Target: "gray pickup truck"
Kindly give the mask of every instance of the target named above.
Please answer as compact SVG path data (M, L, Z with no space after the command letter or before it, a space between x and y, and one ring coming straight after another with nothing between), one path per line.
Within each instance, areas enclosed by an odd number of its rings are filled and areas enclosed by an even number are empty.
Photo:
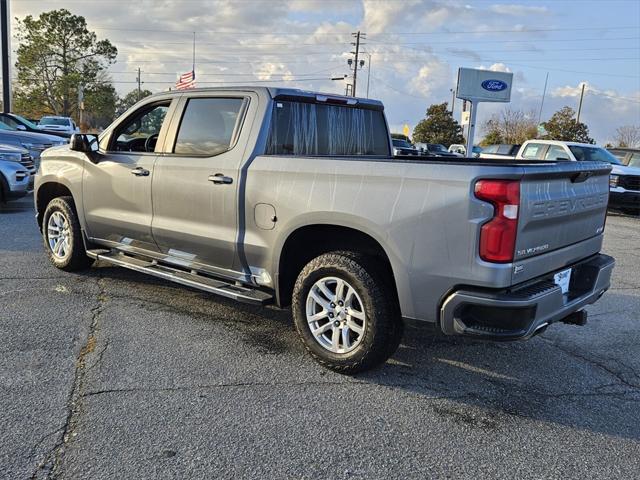
M587 316L581 308L596 301L609 287L614 260L601 253L611 165L596 162L482 161L477 159L394 157L383 106L379 101L276 88L241 87L162 93L142 100L97 137L74 135L70 145L46 150L37 176L35 194L37 217L48 256L55 266L66 271L86 268L97 259L244 302L291 307L295 325L304 346L323 366L349 374L369 368L387 359L401 342L403 318L433 323L446 334L498 340L527 339L557 321L583 325Z

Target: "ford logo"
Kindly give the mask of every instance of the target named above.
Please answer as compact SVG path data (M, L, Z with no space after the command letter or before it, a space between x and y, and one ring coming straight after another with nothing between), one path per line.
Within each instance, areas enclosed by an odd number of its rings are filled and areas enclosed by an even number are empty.
M490 79L482 82L481 84L482 88L488 91L495 92L504 90L509 86L504 82L500 80Z

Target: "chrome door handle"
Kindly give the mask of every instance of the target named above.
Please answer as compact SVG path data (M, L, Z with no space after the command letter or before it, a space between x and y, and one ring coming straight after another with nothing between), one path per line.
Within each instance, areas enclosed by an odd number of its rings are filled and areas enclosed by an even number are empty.
M138 167L131 170L131 173L136 176L149 176L150 173L149 170L145 169L142 167Z
M217 173L217 174L209 176L207 180L215 184L231 184L233 183L233 179L220 173Z

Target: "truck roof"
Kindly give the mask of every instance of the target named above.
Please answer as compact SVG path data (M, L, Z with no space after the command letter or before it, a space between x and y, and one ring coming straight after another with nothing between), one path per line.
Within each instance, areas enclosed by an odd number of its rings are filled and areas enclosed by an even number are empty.
M537 143L549 145L568 146L577 146L597 148L598 145L587 143L574 142L566 141L550 140L536 139L532 139L525 142L526 143Z
M365 105L372 109L383 110L383 105L381 101L360 97L351 97L333 93L317 92L285 87L269 87L251 86L236 86L214 87L197 88L186 90L173 90L166 92L160 92L153 95L154 96L181 95L185 93L213 92L226 91L247 91L260 92L271 97L273 99L279 99L325 101L328 99L338 100L342 103L353 105Z

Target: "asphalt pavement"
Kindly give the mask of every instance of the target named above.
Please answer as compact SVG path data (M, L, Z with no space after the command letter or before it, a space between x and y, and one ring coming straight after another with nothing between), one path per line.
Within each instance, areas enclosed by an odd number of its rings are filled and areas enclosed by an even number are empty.
M589 323L585 328L558 324L526 343L489 343L439 336L426 327L410 326L396 355L379 369L353 377L334 374L317 365L298 343L288 311L250 307L122 269L99 265L84 273L70 274L55 270L45 258L30 199L0 207L0 473L1 478L141 478L299 479L486 478L525 479L640 478L640 219L614 214L607 219L605 252L617 258L612 289L589 309Z

